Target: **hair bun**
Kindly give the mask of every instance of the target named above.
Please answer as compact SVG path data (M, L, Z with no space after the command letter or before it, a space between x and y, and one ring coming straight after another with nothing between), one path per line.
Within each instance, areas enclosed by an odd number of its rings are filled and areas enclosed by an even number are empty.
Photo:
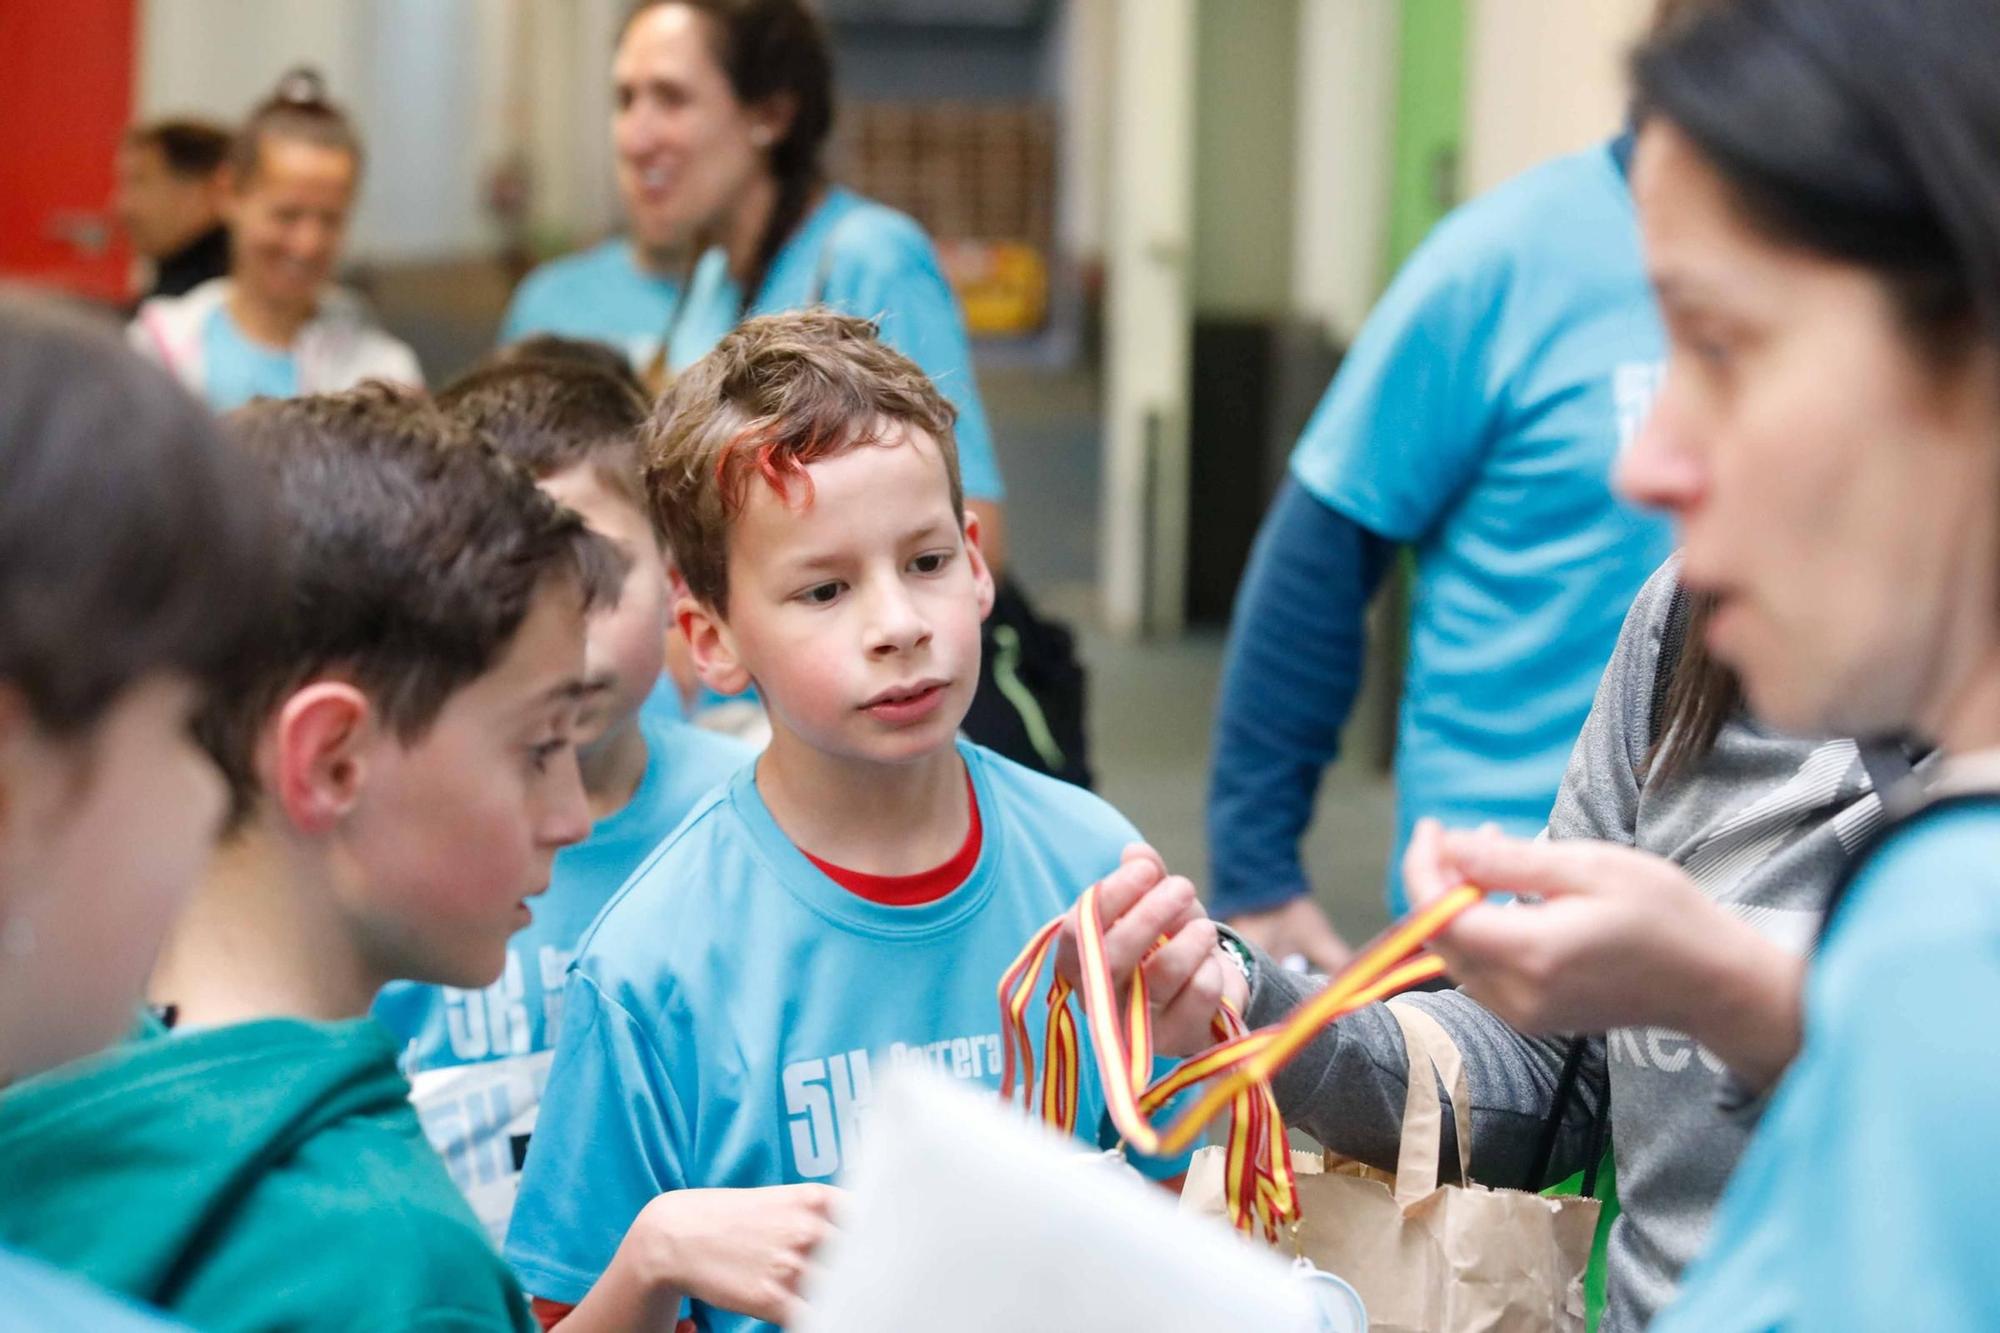
M281 106L323 108L329 105L326 83L319 71L309 66L294 66L280 77L271 98L271 104Z

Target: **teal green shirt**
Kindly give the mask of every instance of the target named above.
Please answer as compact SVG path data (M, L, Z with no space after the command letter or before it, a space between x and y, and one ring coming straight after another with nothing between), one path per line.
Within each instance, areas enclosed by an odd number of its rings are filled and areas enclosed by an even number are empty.
M13 1087L0 1097L0 1154L8 1181L0 1193L0 1245L30 1254L205 1330L535 1330L524 1298L422 1135L388 1035L372 1019L326 1024L277 1019L142 1039Z

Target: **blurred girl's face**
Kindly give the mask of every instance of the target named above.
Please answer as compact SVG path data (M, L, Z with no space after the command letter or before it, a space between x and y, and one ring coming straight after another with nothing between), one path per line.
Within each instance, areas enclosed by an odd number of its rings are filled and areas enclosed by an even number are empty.
M1642 132L1633 176L1647 258L1670 336L1670 370L1651 422L1620 466L1620 486L1633 498L1671 511L1679 521L1686 582L1717 596L1708 644L1741 675L1751 706L1767 721L1794 731L1862 735L1909 730L1948 740L1947 718L1975 671L2000 648L2000 383L1992 347L1969 336L1962 356L1942 367L1915 343L1881 281L1868 270L1774 243L1745 219L1719 176L1679 131L1657 119Z
M310 309L334 274L357 189L357 164L352 154L338 147L267 136L259 148L257 171L237 184L228 204L233 247L232 277L254 299L286 309Z
M698 239L706 243L722 216L739 201L750 184L770 173L769 150L783 127L770 111L740 102L714 52L711 20L686 5L669 3L643 10L630 21L615 55L613 133L618 182L633 237L642 250L669 253Z
M208 861L226 798L222 776L189 734L194 689L179 679L158 675L136 683L81 737L49 737L0 696L0 1054L0 1084L88 1054L130 1031L160 942Z

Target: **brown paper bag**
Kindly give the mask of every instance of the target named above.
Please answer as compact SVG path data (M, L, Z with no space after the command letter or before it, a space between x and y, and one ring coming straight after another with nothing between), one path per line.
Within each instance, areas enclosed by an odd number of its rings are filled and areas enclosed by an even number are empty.
M1294 1152L1302 1215L1293 1238L1279 1242L1356 1287L1366 1305L1371 1333L1581 1333L1585 1328L1583 1281L1598 1218L1598 1201L1437 1183L1443 1121L1437 1081L1452 1089L1463 1180L1470 1142L1470 1102L1460 1055L1437 1021L1413 1006L1389 1005L1407 1040L1411 1068L1397 1171L1393 1176L1337 1157ZM1182 1207L1225 1217L1221 1148L1205 1148L1195 1155L1184 1189Z

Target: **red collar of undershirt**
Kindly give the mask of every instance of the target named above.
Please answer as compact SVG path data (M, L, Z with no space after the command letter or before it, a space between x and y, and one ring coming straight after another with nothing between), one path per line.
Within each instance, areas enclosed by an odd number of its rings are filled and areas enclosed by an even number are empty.
M857 896L875 904L900 907L920 906L943 899L967 880L980 857L983 839L982 822L976 795L968 771L967 790L970 819L966 840L951 858L931 870L908 875L889 876L864 873L833 864L799 849L820 871Z

